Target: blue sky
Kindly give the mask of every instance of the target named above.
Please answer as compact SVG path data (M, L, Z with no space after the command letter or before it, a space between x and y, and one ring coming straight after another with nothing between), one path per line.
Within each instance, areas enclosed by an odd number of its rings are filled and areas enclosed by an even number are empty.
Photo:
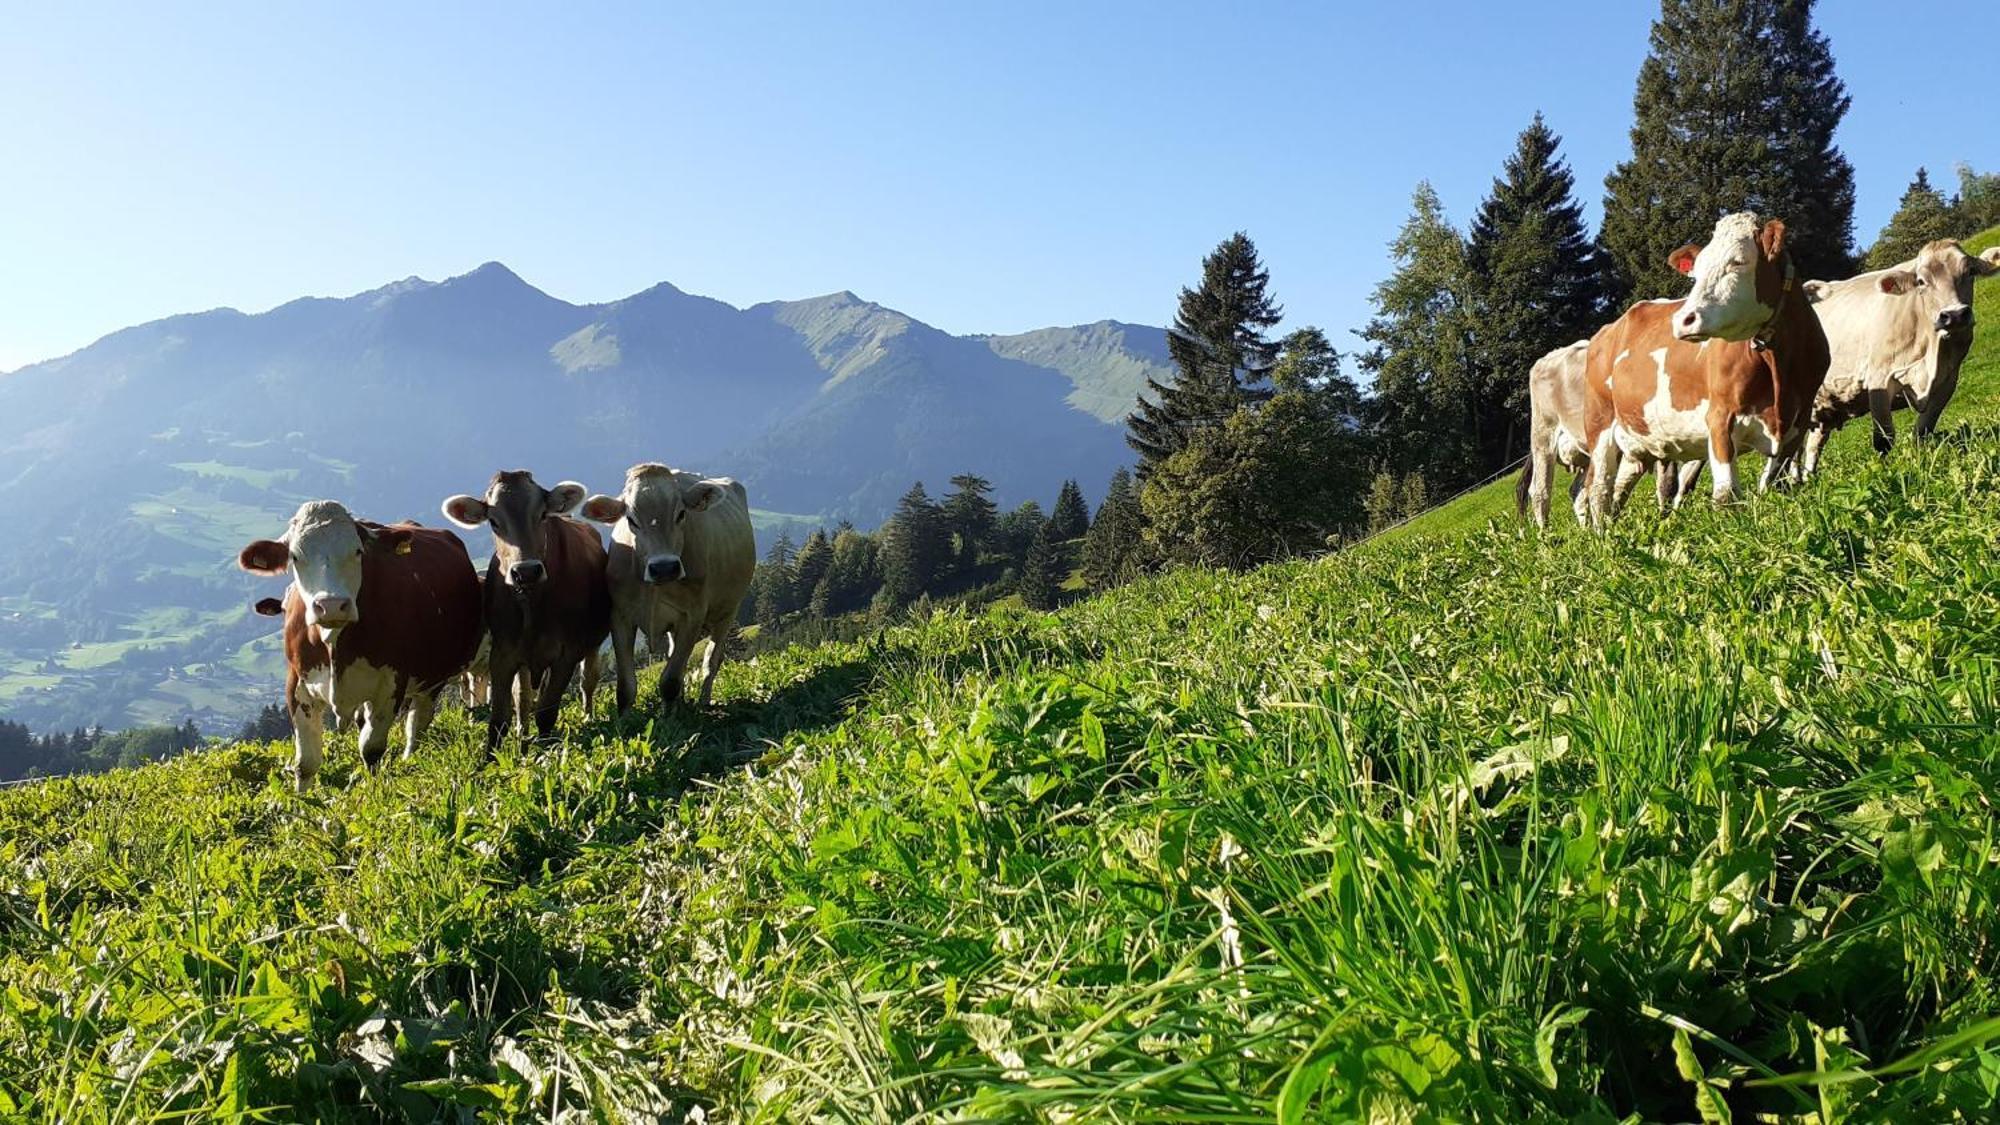
M1632 91L1654 5L1641 0L1480 3L1227 5L1072 3L549 6L199 5L186 10L39 5L11 7L0 50L0 346L0 371L70 351L113 329L169 314L226 305L256 312L300 295L345 295L413 274L439 279L497 258L546 291L573 301L612 300L662 280L738 304L849 289L955 332L1006 332L1107 318L1164 323L1207 249L1239 227L1258 240L1291 324L1316 323L1350 343L1417 180L1430 178L1461 225L1537 108L1562 135L1594 222L1603 175L1626 151ZM1991 59L1953 45L2000 43L2000 3L1948 0L1916 9L1869 0L1825 0L1820 14L1855 102L1839 138L1858 169L1858 238L1872 239L1919 163L1948 181L1954 161L2000 169L2000 134L1983 110Z

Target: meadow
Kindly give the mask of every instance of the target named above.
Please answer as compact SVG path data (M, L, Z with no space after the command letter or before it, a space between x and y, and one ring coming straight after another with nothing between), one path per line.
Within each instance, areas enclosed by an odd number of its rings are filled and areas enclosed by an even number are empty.
M1531 532L1512 519L1510 480L1346 554L1236 574L1177 570L1051 614L946 612L863 642L784 649L725 669L713 712L585 718L573 701L559 740L480 763L476 720L449 710L414 756L367 777L344 733L316 790L295 796L283 772L288 745L236 745L138 769L0 792L0 1119L51 1120L1088 1120L1315 1121L1990 1120L2000 1105L2000 818L2000 341L2000 285L1980 288L1981 337L1942 439L1875 459L1854 426L1809 488L1658 518L1641 502L1606 536Z

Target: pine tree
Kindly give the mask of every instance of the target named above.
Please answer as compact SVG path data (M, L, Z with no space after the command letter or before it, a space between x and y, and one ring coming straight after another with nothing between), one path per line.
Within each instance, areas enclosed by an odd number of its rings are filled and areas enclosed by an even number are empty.
M1931 185L1926 169L1920 167L1901 199L1899 206L1868 253L1865 265L1871 270L1892 267L1913 257L1929 242L1959 236L1963 232L1958 229L1959 216L1956 207Z
M1412 214L1390 246L1397 269L1374 292L1376 315L1359 334L1373 347L1361 357L1361 368L1373 374L1375 389L1374 413L1380 452L1399 470L1422 469L1447 482L1469 482L1477 477L1473 435L1478 386L1470 355L1468 279L1464 241L1447 220L1436 192L1425 181L1414 190Z
M896 511L883 529L880 551L881 586L876 599L890 608L901 608L932 588L948 555L949 542L941 512L918 481L900 500Z
M1096 590L1108 589L1127 580L1137 570L1144 518L1131 473L1122 467L1113 474L1085 540L1083 569L1086 581Z
M791 602L794 608L806 606L831 565L833 556L832 542L824 529L815 529L800 548L792 563L793 583Z
M1471 356L1476 390L1470 407L1471 443L1481 476L1510 463L1524 447L1528 409L1528 372L1535 362L1554 347L1591 335L1605 318L1601 255L1584 224L1582 207L1573 197L1574 177L1556 153L1561 141L1538 113L1518 138L1516 148L1472 221L1467 240Z
M1048 609L1055 605L1059 595L1058 554L1052 531L1053 520L1043 520L1036 526L1021 568L1018 590L1025 605L1034 609Z
M1400 500L1397 480L1394 474L1385 470L1378 470L1372 478L1364 506L1367 515L1369 532L1373 533L1382 531L1393 525L1400 516Z
M794 606L795 573L792 566L795 550L788 534L781 533L755 571L752 584L755 622L761 626L775 626Z
M878 545L874 539L846 526L835 535L832 545L832 554L827 570L815 586L810 597L810 608L813 615L822 618L855 611L867 605L880 581L878 562Z
M1959 189L1954 205L1955 237L1968 237L2000 224L2000 174L1979 174L1968 164L1961 163L1957 166Z
M1704 240L1722 214L1747 210L1786 221L1788 247L1802 278L1841 278L1852 272L1853 169L1832 139L1850 103L1826 38L1812 27L1813 0L1661 0L1661 14L1652 26L1650 54L1641 67L1635 94L1631 157L1607 176L1602 241L1612 261L1614 287L1622 294L1641 298L1680 295L1687 285L1665 262L1671 249Z
M995 547L1010 566L1018 568L1023 563L1035 532L1045 521L1045 517L1037 501L1028 500L1012 511L1001 516L996 523L993 537Z
M1087 533L1089 525L1089 509L1078 484L1074 479L1066 479L1062 485L1049 518L1051 539L1059 543L1079 538Z
M976 565L980 549L985 546L991 534L998 510L989 497L993 485L984 478L968 473L950 478L955 490L948 495L941 506L941 516L946 533L955 539L955 562L961 569Z
M1267 293L1269 278L1248 235L1238 231L1204 259L1202 281L1199 289L1183 289L1167 345L1177 371L1170 385L1148 378L1148 394L1140 398L1128 421L1128 443L1139 455L1138 475L1143 480L1152 465L1184 446L1193 430L1219 424L1242 405L1268 396L1265 384L1276 349L1264 334L1282 318L1282 310Z

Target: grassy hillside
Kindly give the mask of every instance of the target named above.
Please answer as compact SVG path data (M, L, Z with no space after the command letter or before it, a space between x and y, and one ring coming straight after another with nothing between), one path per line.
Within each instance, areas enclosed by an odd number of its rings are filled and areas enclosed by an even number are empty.
M1991 1120L2000 1086L1995 961L2000 958L2000 518L1993 315L1952 436L1887 457L1837 456L1811 489L1659 521L1634 514L1603 539L1501 526L1379 542L1365 552L1240 575L1178 572L1054 614L945 615L866 644L792 650L727 670L716 714L620 724L572 715L558 744L478 765L476 729L454 711L410 761L358 778L350 734L337 737L323 788L295 796L277 769L288 748L244 745L159 766L0 792L0 1118L358 1120L680 1120L693 1106L720 1120L1682 1120L1783 1113L1790 1120Z

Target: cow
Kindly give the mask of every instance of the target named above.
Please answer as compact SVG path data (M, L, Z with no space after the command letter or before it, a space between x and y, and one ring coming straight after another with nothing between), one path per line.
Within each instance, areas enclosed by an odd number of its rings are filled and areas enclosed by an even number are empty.
M491 527L495 546L482 583L489 642L490 702L486 745L489 758L504 739L516 712L534 714L538 735L549 737L558 719L563 696L579 664L600 649L610 627L610 596L603 543L593 527L564 517L584 499L587 489L577 482L564 482L545 490L526 469L496 473L483 497L457 494L442 502L443 514L463 528Z
M1588 507L1584 487L1591 461L1585 437L1589 397L1584 381L1589 340L1581 340L1550 351L1531 368L1529 380L1531 412L1529 451L1516 488L1517 513L1530 512L1537 527L1546 529L1555 470L1559 462L1573 471L1570 499L1579 524L1588 524ZM1683 466L1678 474L1662 470L1657 479L1657 500L1663 512L1672 510L1688 492L1701 464L1697 461Z
M438 693L461 674L479 645L482 629L479 588L464 544L451 531L357 520L336 500L303 503L292 518L282 539L253 541L238 554L240 568L266 576L292 575L282 606L287 675L285 697L295 734L297 786L307 788L320 770L327 711L341 724L359 723L361 757L370 770L377 769L388 745L389 729L399 714L406 714L405 756L414 748L433 718Z
M1919 441L1930 434L1955 391L1961 365L1971 345L1974 327L1972 305L1974 279L2000 272L2000 246L1978 257L1968 255L1954 239L1929 242L1910 260L1890 268L1868 272L1840 282L1808 281L1805 291L1828 336L1833 360L1816 400L1802 457L1801 476L1810 477L1816 470L1827 438L1845 423L1865 414L1873 417L1873 446L1879 454L1893 447L1893 411L1906 404L1918 414L1913 433Z
M1600 527L1613 518L1639 476L1655 464L1676 465L1706 456L1712 473L1712 496L1720 504L1735 498L1735 455L1747 448L1770 456L1761 484L1768 488L1778 467L1801 443L1830 360L1828 339L1801 289L1786 243L1785 223L1743 212L1721 217L1706 245L1686 245L1668 255L1672 267L1693 279L1693 289L1685 299L1642 301L1591 337L1584 380L1591 399L1585 437L1592 454L1589 504L1592 523Z
M636 698L635 637L643 631L650 651L669 651L658 683L662 704L677 703L683 695L685 671L695 642L708 637L698 704L705 709L711 702L713 685L734 636L739 610L754 575L756 551L745 488L732 478L705 478L653 462L630 468L620 496L594 495L581 510L585 518L613 526L608 564L614 610L612 637L618 680L617 703L620 714L630 710Z

